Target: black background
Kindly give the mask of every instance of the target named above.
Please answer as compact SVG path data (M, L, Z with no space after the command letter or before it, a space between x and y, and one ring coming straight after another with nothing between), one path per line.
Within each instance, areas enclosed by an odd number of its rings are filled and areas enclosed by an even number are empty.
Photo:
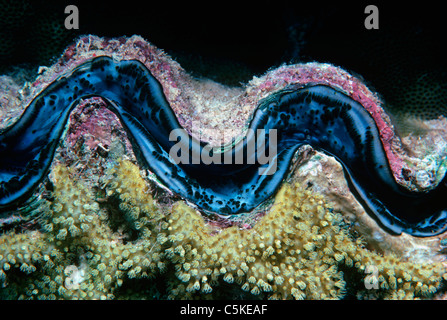
M173 56L182 66L195 75L208 77L230 85L239 85L279 64L314 61L333 63L363 77L371 87L391 101L400 93L398 79L412 81L424 73L434 78L437 83L447 84L444 43L446 38L445 15L442 2L412 2L390 3L357 1L353 2L289 1L211 1L205 2L183 1L122 1L0 0L0 73L8 73L17 66L35 71L39 65L51 65L67 46L81 35L88 34L110 37L128 36L138 34ZM79 10L80 30L66 30L64 26L65 15L64 10L68 4L75 4ZM379 30L366 30L364 26L365 8L369 3L379 7Z

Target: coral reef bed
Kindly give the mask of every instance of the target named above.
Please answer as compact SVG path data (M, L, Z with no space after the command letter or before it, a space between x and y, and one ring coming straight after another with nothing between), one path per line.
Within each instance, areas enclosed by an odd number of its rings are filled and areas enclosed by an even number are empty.
M50 176L54 185L53 200L48 202L48 212L39 217L43 230L3 234L0 238L0 259L2 288L0 294L1 298L74 299L143 298L223 298L220 287L231 284L227 297L256 297L280 299L322 299L341 298L346 294L347 282L344 274L349 272L359 282L356 286L364 289L356 292L358 298L386 298L397 299L433 296L445 275L442 263L420 264L405 262L393 254L380 255L365 248L361 240L350 236L340 215L333 212L322 196L306 190L297 184L285 184L276 196L273 205L252 227L244 229L237 226L221 229L214 228L196 211L181 201L168 204L158 204L150 194L154 191L141 175L139 167L125 159L110 168L101 184L105 197L100 205L94 198L93 192L80 181L75 182L69 170L57 165ZM154 279L164 276L167 284L166 291L157 291L156 287L146 288L145 295L126 287L126 283L136 279ZM377 289L368 290L364 286L365 271L372 266L377 269L377 277L367 278L373 287L377 282ZM114 213L107 207L112 207L120 212Z
M302 299L377 298L398 299L433 298L443 294L446 275L444 258L445 233L421 238L405 233L391 234L366 211L364 204L356 197L341 165L336 158L305 145L299 148L292 159L290 170L271 198L254 209L237 216L203 212L197 204L189 202L171 190L152 172L138 161L139 151L118 115L108 109L108 99L94 96L79 101L70 114L61 139L57 144L48 177L43 179L31 198L6 212L0 212L0 299L122 299L243 298ZM46 87L65 78L68 70L84 70L93 57L106 56L113 72L114 62L136 59L153 75L180 123L193 137L216 146L246 133L249 118L259 104L278 93L312 84L334 88L365 108L378 128L380 138L394 181L406 190L428 191L436 188L444 177L447 134L444 118L422 122L427 129L423 135L411 134L401 137L395 133L391 120L383 110L380 97L368 89L361 80L330 64L311 63L280 67L252 80L243 88L230 88L211 81L194 79L164 53L139 37L109 39L87 36L68 48L54 66L41 69L38 79L21 87L8 77L0 77L0 128L6 128L21 116L24 107L41 97L47 103ZM225 135L216 134L224 129Z

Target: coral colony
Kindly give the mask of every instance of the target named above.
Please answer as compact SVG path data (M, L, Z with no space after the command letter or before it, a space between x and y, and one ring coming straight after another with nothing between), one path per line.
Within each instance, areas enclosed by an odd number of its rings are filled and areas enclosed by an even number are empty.
M53 66L42 69L36 80L21 87L7 76L1 77L0 143L0 297L5 299L244 298L305 299L338 299L350 294L360 299L379 298L399 299L432 298L443 295L442 282L447 279L442 253L447 223L447 211L442 197L446 195L446 119L429 120L424 125L436 128L422 136L398 136L380 98L359 79L330 64L312 63L281 66L239 88L232 88L207 80L194 79L161 50L137 36L115 39L86 36L70 46Z

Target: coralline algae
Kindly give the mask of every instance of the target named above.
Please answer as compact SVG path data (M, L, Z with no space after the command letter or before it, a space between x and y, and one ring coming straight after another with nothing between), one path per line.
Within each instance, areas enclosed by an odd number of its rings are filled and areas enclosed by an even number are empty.
M271 71L247 84L246 89L230 88L207 81L199 81L192 78L182 70L180 66L159 50L137 36L115 40L90 36L82 38L65 52L57 63L43 72L22 94L22 103L17 103L19 94L11 94L12 103L1 106L27 105L39 92L65 72L92 58L103 55L110 56L117 60L135 59L142 61L160 83L167 100L174 111L180 124L192 135L197 134L193 126L200 124L200 139L213 145L228 143L231 138L244 135L249 120L256 106L271 94L297 85L316 84L329 85L341 91L364 106L372 116L379 130L381 139L395 179L402 185L415 190L432 189L444 176L444 160L446 133L441 130L430 132L423 137L405 137L403 142L394 132L391 121L383 110L381 98L369 90L359 79L332 65L314 63L281 67ZM424 248L424 254L416 256L422 261L438 261L440 247L439 241L444 235L422 239L403 234L399 236L391 236L370 217L349 190L340 165L331 157L319 153L308 147L302 147L296 156L293 163L295 170L291 172L288 181L306 181L309 188L324 195L334 205L334 209L344 215L352 231L364 237L370 247L381 252L398 252L409 261L413 258L410 253L417 248ZM61 162L76 169L82 178L86 176L84 170L96 177L103 175L112 160L125 156L134 159L126 133L114 116L102 106L105 102L98 98L96 101L83 101L71 114L64 145L56 151L56 160L51 167ZM414 141L439 141L433 148L427 148L427 143L417 143L417 149L410 157L403 146ZM95 165L90 167L81 165L89 151L97 153ZM97 106L89 112L96 113L100 129L92 127L94 123L87 115L91 106ZM78 153L72 151L82 145L88 152ZM445 120L441 118L434 125L441 127ZM107 157L107 152L116 153L112 158ZM222 137L215 133L223 131L227 134ZM427 184L426 175L432 177ZM300 166L308 159L307 166ZM164 201L171 196L164 194ZM260 213L255 210L252 215ZM108 135L109 130L114 134Z

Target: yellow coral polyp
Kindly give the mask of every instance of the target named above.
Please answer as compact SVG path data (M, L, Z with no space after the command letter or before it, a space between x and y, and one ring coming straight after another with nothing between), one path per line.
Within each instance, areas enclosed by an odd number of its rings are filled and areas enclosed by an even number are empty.
M136 233L135 239L123 241L123 235L112 231L108 223L107 213L95 201L92 191L80 181L74 182L68 169L56 165L51 174L54 185L54 199L42 219L42 229L21 234L7 233L0 236L0 281L21 298L112 299L128 279L153 278L172 269L173 273L167 275L168 298L219 297L219 286L224 283L243 292L268 298L285 299L336 299L344 296L347 285L340 265L357 275L360 283L350 285L357 288L359 299L371 296L394 299L406 299L429 296L436 292L445 276L442 265L415 265L392 256L382 256L364 248L361 240L353 240L342 224L340 215L332 211L322 196L301 188L299 184L284 184L277 194L269 211L250 229L242 229L236 226L216 230L195 210L181 200L169 205L158 205L151 194L152 190L141 174L137 165L124 160L109 170L103 180L104 193L118 207L119 213ZM370 292L363 282L371 266L378 273L367 282L379 287ZM17 271L28 275L24 280L17 276Z
M338 267L343 263L351 268L355 264L361 273L367 264L391 264L393 272L400 273L404 280L399 281L389 272L382 282L382 287L392 287L388 294L384 293L384 297L395 297L393 290L403 289L411 292L404 297L412 297L414 293L421 292L405 275L405 268L399 267L396 261L382 257L363 248L360 241L353 241L346 231L340 227L341 219L339 215L332 213L322 197L309 191L303 191L298 184L283 186L275 198L274 204L268 213L258 221L252 229L243 230L235 226L221 230L217 233L213 232L197 211L182 202L175 203L165 219L168 224L165 234L157 234L158 243L165 246L164 255L174 266L176 270L184 270L176 275L181 282L189 282L185 285L172 283L171 298L192 298L199 290L201 281L208 286L201 293L217 292L211 286L216 286L221 281L240 286L242 290L257 295L264 293L266 297L303 299L338 298L344 295L346 283ZM146 207L152 204L152 199L148 202L137 193L130 197L119 197L128 201L130 206ZM115 172L128 179L131 170L135 175L139 171L128 162L121 162ZM418 270L428 269L435 270L436 277L424 279L431 283L432 288L439 287L442 270L432 266L419 266ZM140 189L144 190L142 179L138 176L133 178L131 183L141 185ZM210 273L215 270L212 274L212 282L204 282L203 278ZM119 179L118 186L126 180ZM127 193L121 189L119 193L115 190L118 194ZM189 254L193 249L195 254ZM197 267L191 268L194 263Z

